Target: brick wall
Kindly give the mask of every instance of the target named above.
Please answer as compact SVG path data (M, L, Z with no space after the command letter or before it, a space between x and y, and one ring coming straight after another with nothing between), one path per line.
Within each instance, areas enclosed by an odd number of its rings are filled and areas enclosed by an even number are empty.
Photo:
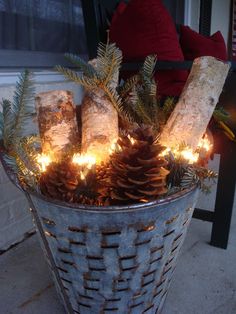
M0 166L0 252L7 249L12 245L21 241L30 232L34 230L34 228L26 199L21 191L16 188L9 180L4 172L1 164ZM82 93L82 89L77 85L69 82L65 82L62 76L53 72L42 72L35 73L36 88L36 92L46 91L56 89L61 89L72 90L74 94L75 103L78 104L81 102ZM11 99L13 95L16 80L19 73L0 73L0 99L4 98ZM0 112L2 109L0 106Z

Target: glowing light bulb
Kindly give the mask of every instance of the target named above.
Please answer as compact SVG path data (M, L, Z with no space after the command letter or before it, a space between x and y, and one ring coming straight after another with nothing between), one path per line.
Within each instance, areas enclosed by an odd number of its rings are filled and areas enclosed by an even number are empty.
M129 135L126 137L128 137L132 145L136 144L134 143L136 142L134 138Z
M94 164L95 166L96 162L96 158L94 156L78 154L74 154L72 160L72 162L81 166L84 166L88 168L89 169L91 169Z
M52 162L51 157L47 155L42 153L43 154L39 154L36 159L40 167L41 172L45 172L48 165Z

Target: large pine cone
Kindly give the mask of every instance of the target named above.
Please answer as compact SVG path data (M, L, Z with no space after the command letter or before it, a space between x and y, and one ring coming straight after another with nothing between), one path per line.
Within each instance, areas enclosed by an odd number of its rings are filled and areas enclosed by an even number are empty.
M110 183L110 173L111 163L109 162L105 163L102 163L96 167L97 190L98 196L97 194L97 199L100 206L107 206L111 205L110 202L110 196L112 189Z
M76 202L76 190L78 186L80 180L78 171L78 167L71 162L67 160L58 163L52 162L47 168L46 172L41 175L40 180L40 187L42 194L51 198L60 200L68 202Z
M156 199L167 192L166 181L166 177L169 172L166 168L167 164L165 158L158 155L165 149L157 141L152 128L144 126L137 128L128 135L122 135L118 141L118 143L122 149L118 152L114 153L111 157L110 180L108 186L111 190L110 195L112 204L125 204L141 202L147 202Z
M59 200L67 202L90 205L99 205L99 200L97 199L96 184L96 176L92 172L87 174L85 181L80 178L80 170L79 166L72 163L71 160L65 160L59 163L52 163L47 167L47 171L41 175L40 180L40 188L43 195Z

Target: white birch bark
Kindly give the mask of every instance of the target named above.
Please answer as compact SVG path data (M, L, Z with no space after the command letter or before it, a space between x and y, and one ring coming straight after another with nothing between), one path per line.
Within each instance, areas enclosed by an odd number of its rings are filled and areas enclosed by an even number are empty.
M96 88L92 90L86 90L84 98L82 102L81 109L82 133L82 152L86 154L91 155L95 157L98 164L102 162L107 162L109 159L111 145L118 139L118 114L116 110L102 89ZM110 83L111 88L116 88L118 81L118 71L116 76ZM89 62L96 68L96 59Z
M213 57L207 56L195 59L191 71L179 100L175 108L169 118L160 136L160 142L167 147L176 147L179 143L184 142L194 149L196 148L208 125L223 88L230 66L228 64L218 60Z
M37 115L38 119L39 131L41 139L43 153L51 155L52 158L56 160L60 159L65 154L70 151L72 147L78 146L78 128L76 118L75 106L73 102L73 96L72 92L68 91L60 90L51 91L40 93L35 97Z

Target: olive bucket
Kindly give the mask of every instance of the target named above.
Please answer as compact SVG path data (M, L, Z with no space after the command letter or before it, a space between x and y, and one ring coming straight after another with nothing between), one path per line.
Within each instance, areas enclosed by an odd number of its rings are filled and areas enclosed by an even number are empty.
M65 306L67 313L94 314L151 314L160 313L168 290L178 255L186 234L198 196L198 189L193 187L166 198L152 202L127 206L99 207L69 204L51 200L39 194L24 191L27 197L43 248L53 274L57 288ZM20 188L19 183L6 166L2 159L4 167L12 181Z

